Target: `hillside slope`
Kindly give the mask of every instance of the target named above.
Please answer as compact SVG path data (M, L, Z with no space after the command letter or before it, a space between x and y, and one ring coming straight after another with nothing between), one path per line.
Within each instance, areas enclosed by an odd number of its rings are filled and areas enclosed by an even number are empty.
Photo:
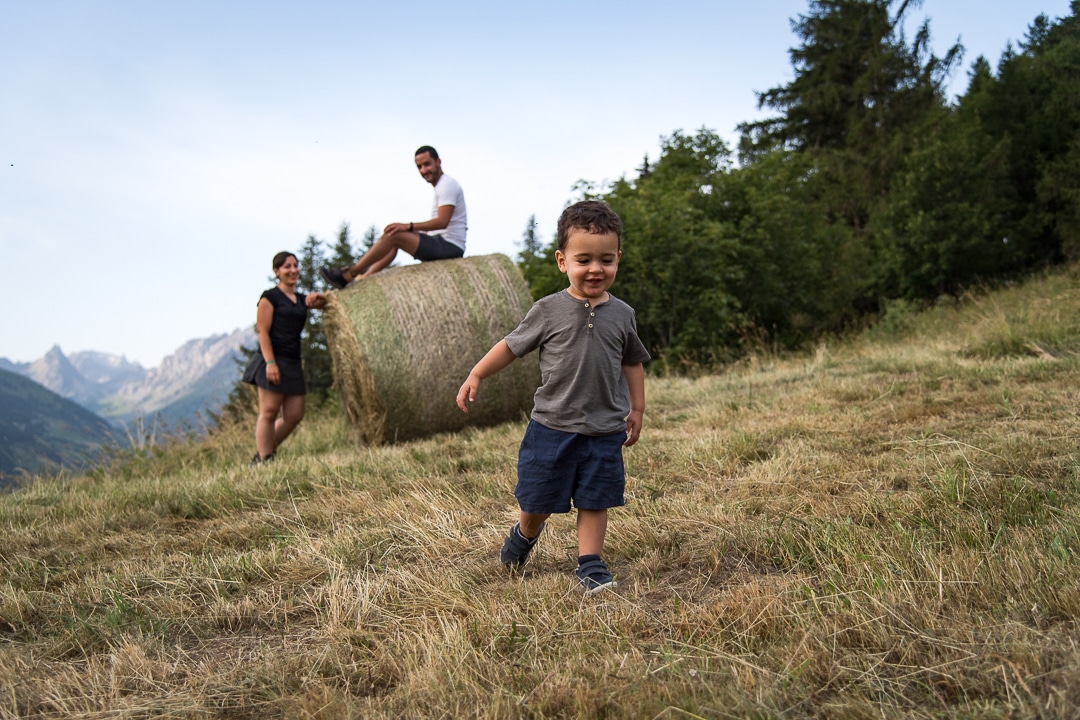
M577 550L573 514L552 516L524 573L507 573L496 560L503 536L515 518L515 464L524 422L376 449L354 447L339 409L308 416L271 464L249 469L253 427L229 427L199 443L154 449L67 483L44 479L0 498L0 714L13 717L150 716L469 718L871 718L1075 717L1080 703L1080 392L1080 280L1070 271L919 314L894 305L876 328L855 339L824 343L805 355L781 358L764 355L711 376L649 379L642 440L627 451L627 505L612 510L604 556L618 577L618 590L585 598L572 580Z
M112 439L109 425L101 418L71 401L51 392L29 379L5 370L0 370L0 444L0 487L21 474L50 472L64 468L69 470L84 468L87 461Z

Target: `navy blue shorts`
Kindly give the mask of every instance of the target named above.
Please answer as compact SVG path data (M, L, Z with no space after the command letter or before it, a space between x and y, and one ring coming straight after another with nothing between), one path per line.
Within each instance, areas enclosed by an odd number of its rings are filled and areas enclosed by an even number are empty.
M419 243L414 257L421 261L428 261L460 258L465 253L463 249L439 236L435 236L419 233Z
M601 436L592 436L550 429L534 421L530 421L519 450L518 479L515 494L521 511L537 514L570 512L572 501L575 508L588 510L600 510L624 505L625 476L622 449L626 436L625 432Z

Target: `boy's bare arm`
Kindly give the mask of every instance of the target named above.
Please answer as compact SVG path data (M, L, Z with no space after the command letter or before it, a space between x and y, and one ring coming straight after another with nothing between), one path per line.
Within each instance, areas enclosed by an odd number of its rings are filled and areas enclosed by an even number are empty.
M475 401L478 388L481 380L494 374L508 366L517 358L509 348L505 340L500 340L474 367L465 382L460 388L456 398L457 405L462 411L467 412L466 399L470 402Z
M645 374L643 365L639 363L632 365L623 365L622 369L628 385L631 404L631 409L627 419L627 438L623 445L628 447L636 443L640 435L645 405L645 395L644 382Z

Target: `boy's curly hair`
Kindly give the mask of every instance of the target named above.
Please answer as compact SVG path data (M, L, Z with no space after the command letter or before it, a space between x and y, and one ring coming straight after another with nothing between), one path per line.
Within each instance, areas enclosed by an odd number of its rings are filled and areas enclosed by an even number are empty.
M573 204L565 209L558 220L557 229L557 249L564 253L571 229L584 230L591 234L600 234L613 233L617 236L620 250L623 231L623 224L620 217L604 202L599 200L586 200Z

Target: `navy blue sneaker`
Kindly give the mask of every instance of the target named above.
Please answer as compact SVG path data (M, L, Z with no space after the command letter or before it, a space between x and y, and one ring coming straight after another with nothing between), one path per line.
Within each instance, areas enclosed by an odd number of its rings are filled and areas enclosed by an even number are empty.
M537 542L543 530L543 523L537 536L531 539L524 537L520 530L520 523L515 523L505 540L499 556L500 562L509 568L519 568L525 565L529 554Z
M605 589L613 589L618 586L604 561L598 557L595 556L581 563L575 572L576 577L587 594L593 594Z

